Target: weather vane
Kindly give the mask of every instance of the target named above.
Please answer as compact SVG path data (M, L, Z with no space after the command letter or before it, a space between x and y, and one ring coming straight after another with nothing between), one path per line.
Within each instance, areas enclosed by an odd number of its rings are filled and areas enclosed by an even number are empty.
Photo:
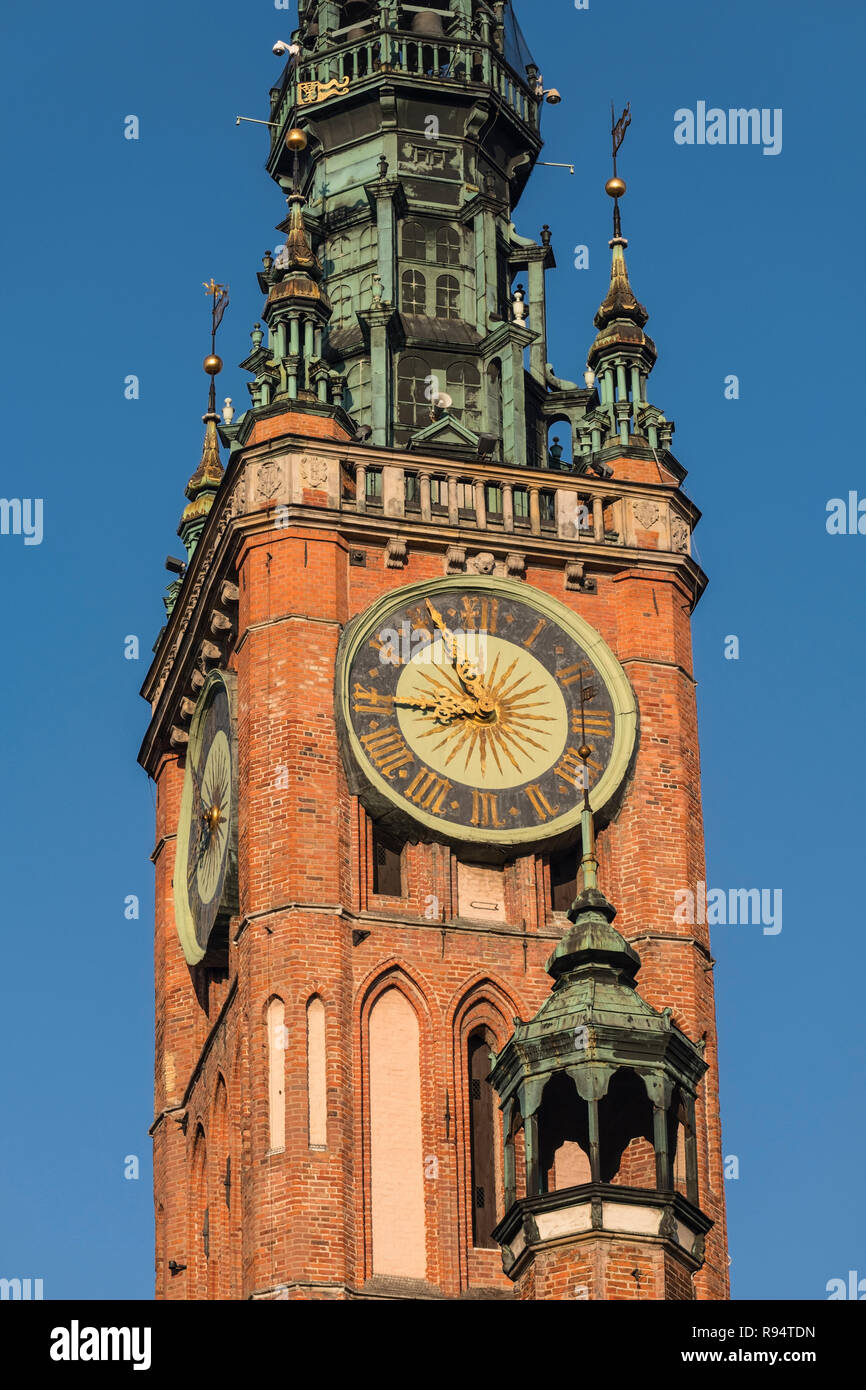
M615 199L614 214L614 238L621 238L621 221L619 205L619 198L626 193L626 183L618 176L617 163L617 156L624 141L627 130L631 123L630 101L617 122L615 118L615 106L611 100L613 177L606 183L606 192Z
M211 379L208 410L208 414L216 418L215 376L222 370L222 360L215 352L216 335L229 301L228 287L217 283L212 277L210 282L202 282L206 293L212 300L211 353L204 359L204 369Z

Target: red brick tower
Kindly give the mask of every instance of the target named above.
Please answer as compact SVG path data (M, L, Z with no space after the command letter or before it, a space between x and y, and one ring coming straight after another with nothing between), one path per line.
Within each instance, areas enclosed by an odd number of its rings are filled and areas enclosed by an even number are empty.
M302 5L297 54L272 97L271 173L289 194L285 245L258 276L267 304L252 336L250 410L220 422L212 385L203 453L181 527L189 561L169 591L168 615L143 692L153 711L140 760L157 784L155 1170L158 1298L726 1298L727 1276L712 974L706 928L675 923L675 893L705 878L690 615L706 581L689 550L698 513L681 489L686 473L670 451L673 426L646 397L656 353L629 282L617 223L610 290L599 312L586 386L558 379L547 362L545 276L555 265L548 227L537 244L515 233L511 218L538 152L543 87L510 8L457 0L443 12L315 0ZM546 446L555 426L573 449ZM594 863L618 917L594 884Z

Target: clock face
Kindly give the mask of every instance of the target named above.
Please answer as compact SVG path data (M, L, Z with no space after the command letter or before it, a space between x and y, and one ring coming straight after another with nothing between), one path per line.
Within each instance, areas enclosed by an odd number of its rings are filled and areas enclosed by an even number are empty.
M188 963L199 963L214 946L214 933L219 919L231 913L236 874L236 810L235 797L236 763L232 712L233 678L229 673L213 672L203 687L191 725L175 862L174 892L177 927Z
M565 835L579 822L587 786L593 811L601 810L623 781L634 747L637 720L634 696L622 668L596 631L556 600L516 582L479 577L447 579L398 591L375 603L345 634L338 666L338 705L359 792L375 815L394 814L450 838L506 847Z

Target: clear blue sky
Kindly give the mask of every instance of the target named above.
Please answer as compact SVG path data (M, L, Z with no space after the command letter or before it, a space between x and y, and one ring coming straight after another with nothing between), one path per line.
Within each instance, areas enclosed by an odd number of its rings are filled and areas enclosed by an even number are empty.
M866 487L863 459L863 272L857 239L865 217L861 143L864 10L853 1L729 0L726 4L593 0L585 12L562 0L517 6L546 82L563 90L563 105L545 110L546 159L576 161L577 173L539 169L516 217L524 235L551 224L557 255L551 353L558 375L579 379L607 280L609 99L631 100L634 119L622 157L630 271L660 351L651 396L679 425L674 445L703 518L696 540L711 584L694 620L710 887L783 889L783 931L773 937L750 925L715 929L725 1153L739 1156L740 1178L727 1184L735 1297L823 1299L828 1279L866 1270L862 1201L863 1107L864 572L866 537L826 534L826 501ZM247 403L241 361L262 302L253 277L285 206L263 170L267 135L235 115L267 117L267 91L281 69L269 49L293 24L265 0L127 6L104 0L78 5L8 5L0 22L3 189L2 496L45 499L43 544L0 535L0 572L6 603L0 746L4 932L0 1017L0 1276L43 1277L46 1297L150 1297L152 1289L152 1220L148 1129L152 1108L152 791L135 760L148 711L137 695L162 616L163 556L176 551L183 488L200 455L208 311L201 283L213 275L233 290L222 338L222 394ZM783 109L783 150L675 145L673 112L697 105ZM574 245L590 246L590 270L573 269ZM124 400L126 374L141 377L141 400ZM140 116L140 141L122 138L126 115ZM140 921L124 920L126 895L141 897ZM124 660L126 635L140 637L141 661ZM140 1157L140 1180L124 1180L124 1156ZM740 377L740 400L724 400L726 375ZM740 637L740 661L724 660L726 636Z

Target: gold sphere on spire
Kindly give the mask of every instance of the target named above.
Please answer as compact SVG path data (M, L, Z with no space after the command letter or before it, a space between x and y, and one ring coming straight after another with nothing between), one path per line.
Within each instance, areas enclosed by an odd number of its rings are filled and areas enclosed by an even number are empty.
M625 181L618 177L613 177L606 182L605 190L610 197L615 198L621 197L626 193L627 187Z
M286 146L293 152L299 152L306 148L308 141L307 137L304 131L296 127L287 132L285 142Z
M215 376L221 372L223 365L222 359L217 354L209 354L204 360L203 366L206 373L211 376Z

